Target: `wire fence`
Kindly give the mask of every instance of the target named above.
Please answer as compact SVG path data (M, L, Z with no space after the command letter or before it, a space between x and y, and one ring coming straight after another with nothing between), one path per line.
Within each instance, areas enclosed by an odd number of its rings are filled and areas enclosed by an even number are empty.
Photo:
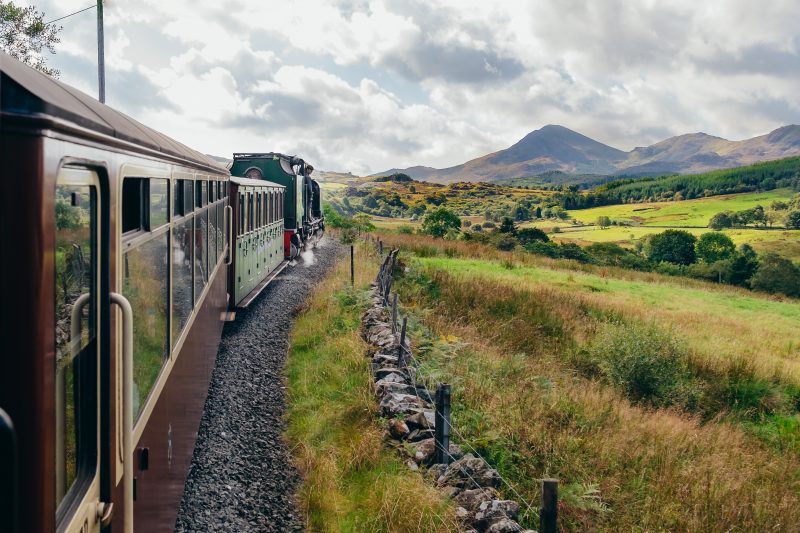
M399 305L397 292L391 293L399 249L394 249L383 255L383 242L379 240L375 244L376 250L382 260L376 279L376 283L383 306L389 309L391 329L397 340L397 367L410 376L409 367L414 367L413 376L422 380L423 384L437 383L437 393L433 408L437 427L435 427L437 459L445 458L443 462L447 464L455 460L450 450L449 439L451 429L458 438L458 443L479 459L495 472L502 483L526 510L521 514L532 519L535 514L535 507L521 495L519 490L495 468L491 464L470 442L463 432L453 425L450 415L450 386L439 382L432 376L424 372L425 365L414 355L407 338L407 316L403 317L401 327L399 320ZM539 510L540 533L551 533L557 531L557 479L542 479L542 505ZM444 410L439 393L443 387L447 388L447 404ZM477 488L481 486L470 474L468 470L461 470Z

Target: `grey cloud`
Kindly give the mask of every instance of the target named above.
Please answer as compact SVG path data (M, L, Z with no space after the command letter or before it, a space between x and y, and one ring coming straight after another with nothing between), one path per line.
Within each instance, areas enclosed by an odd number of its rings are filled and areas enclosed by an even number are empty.
M477 84L504 81L515 78L523 72L523 67L517 59L498 56L495 52L478 50L454 45L441 45L426 38L415 43L407 50L393 52L382 59L381 63L409 79L417 81L428 79L438 79L453 83Z
M774 43L759 43L745 47L737 51L718 51L714 57L708 58L695 59L696 65L704 70L727 75L750 74L761 74L771 76L797 78L800 74L800 37L795 37L793 50L787 50Z

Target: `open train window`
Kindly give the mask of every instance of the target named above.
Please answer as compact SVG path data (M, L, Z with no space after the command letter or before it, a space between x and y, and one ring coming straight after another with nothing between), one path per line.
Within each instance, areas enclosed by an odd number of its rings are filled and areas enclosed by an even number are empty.
M130 234L140 231L150 231L166 224L169 220L169 192L168 180L164 179L138 178L125 178L123 182L122 195L122 234Z
M141 178L127 178L123 180L122 197L122 233L129 233L145 229L147 224L146 215L146 206L145 201L148 192L147 179Z
M195 207L198 208L205 206L207 203L207 182L199 180L195 181Z

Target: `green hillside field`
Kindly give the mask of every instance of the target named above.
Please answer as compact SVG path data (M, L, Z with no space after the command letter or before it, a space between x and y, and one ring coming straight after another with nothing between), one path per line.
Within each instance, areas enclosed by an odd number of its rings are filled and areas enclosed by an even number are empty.
M612 242L629 247L635 246L636 242L650 235L661 233L667 229L663 227L633 226L614 226L603 229L596 226L579 226L575 227L563 226L559 233L549 235L552 239L561 242L575 242L582 245L586 245L598 242ZM800 262L800 230L767 230L746 228L723 230L722 232L729 236L737 246L744 243L750 244L759 253L773 251L796 262ZM707 228L684 228L678 227L698 237L711 230Z
M779 189L770 191L715 196L691 200L613 205L587 209L568 211L571 217L581 222L591 224L601 216L608 216L611 220L646 226L683 227L706 227L713 215L723 211L740 211L760 205L766 209L775 200L788 201L795 193L789 189Z

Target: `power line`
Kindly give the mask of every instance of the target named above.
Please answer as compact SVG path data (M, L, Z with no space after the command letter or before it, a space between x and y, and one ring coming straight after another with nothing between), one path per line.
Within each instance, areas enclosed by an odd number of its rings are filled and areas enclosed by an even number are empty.
M48 25L67 18L80 13L88 10L97 7L96 5L93 5L77 11L61 17L50 21L45 23L45 25Z

